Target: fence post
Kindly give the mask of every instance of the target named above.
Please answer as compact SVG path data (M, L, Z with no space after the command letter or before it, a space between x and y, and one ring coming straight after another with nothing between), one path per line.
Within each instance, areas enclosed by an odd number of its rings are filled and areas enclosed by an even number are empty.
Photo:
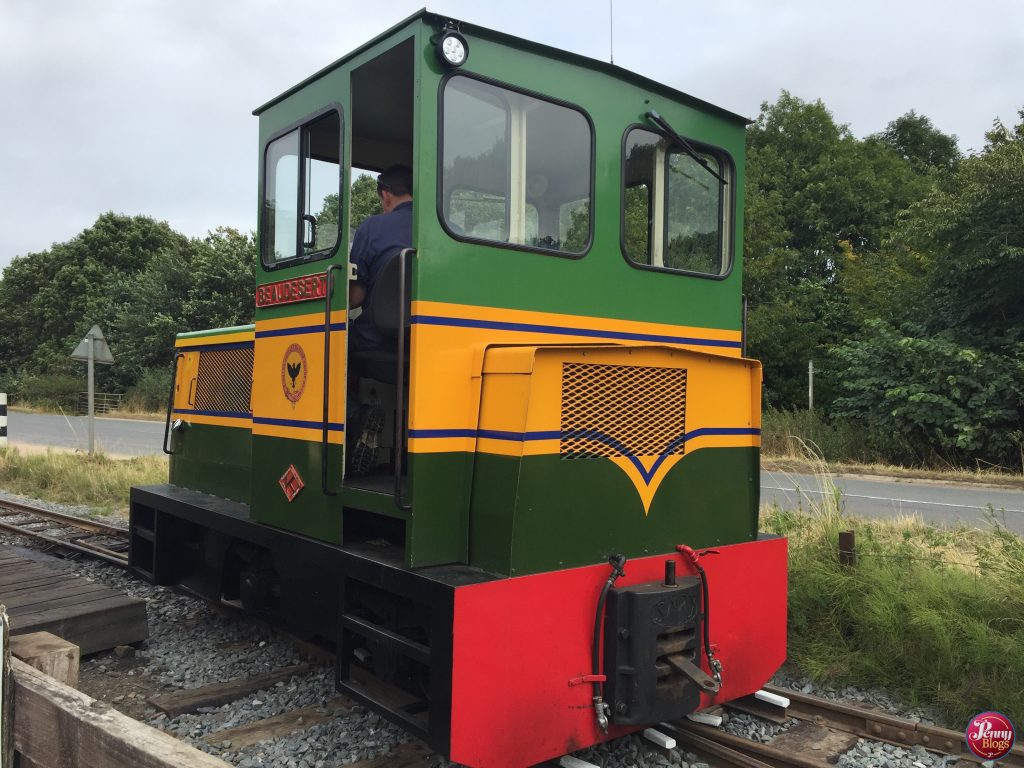
M0 449L6 448L8 443L7 430L7 393L0 393Z
M853 530L839 531L839 561L841 565L848 566L852 566L856 565L855 533Z

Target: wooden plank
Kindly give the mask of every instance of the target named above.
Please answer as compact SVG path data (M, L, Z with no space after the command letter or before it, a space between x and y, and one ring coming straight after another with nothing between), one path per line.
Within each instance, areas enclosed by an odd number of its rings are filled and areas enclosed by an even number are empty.
M5 592L3 596L4 601L14 614L35 612L40 605L57 607L57 602L66 601L62 604L77 604L103 598L111 594L110 590L102 585L84 584L75 584L59 585L43 590L30 590L19 592L9 595Z
M78 646L50 633L44 632L36 632L17 636L11 639L11 653L17 658L62 683L71 687L77 687L79 675L79 665L80 655Z
M11 657L9 648L10 634L8 619L4 606L0 604L0 768L12 768L14 757L14 752L12 736L13 714L13 682L11 672Z
M276 683L310 671L310 665L301 664L283 668L277 671L253 677L236 679L228 681L151 697L149 703L172 718L187 713L196 711L201 707L212 707L233 701L241 697L272 686Z
M115 599L101 601L91 604L89 611L76 615L68 608L60 608L50 611L31 614L20 618L12 629L13 635L37 631L48 631L80 646L82 656L113 648L120 644L128 645L148 638L148 628L144 603L119 596Z
M61 581L69 579L69 575L41 566L33 566L23 572L7 572L0 577L0 588L4 588L15 587L24 583L33 583L47 581Z
M13 659L15 705L14 748L32 762L51 768L188 768L229 768L227 763L192 747L170 735L136 721L76 690L63 685L20 661Z
M344 698L336 698L324 706L311 706L256 721L251 723L210 733L204 739L209 745L216 745L225 741L230 741L232 750L238 750L266 740L283 736L307 729L315 725L329 721L340 714L347 713L353 709L354 703Z
M89 654L141 641L148 637L145 602L98 583L77 576L63 567L52 557L36 552L0 548L0 554L4 559L0 572L0 602L6 602L9 608L12 634L17 635L40 631L50 632L80 647L82 654Z
M26 615L68 606L74 606L81 608L75 613L82 613L90 603L108 599L113 595L108 588L85 584L42 593L24 593L11 600L11 612L15 615Z

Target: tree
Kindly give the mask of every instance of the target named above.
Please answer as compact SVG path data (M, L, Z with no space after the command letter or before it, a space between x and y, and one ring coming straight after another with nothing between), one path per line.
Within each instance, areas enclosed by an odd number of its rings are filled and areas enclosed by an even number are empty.
M922 309L921 321L932 333L954 328L962 337L990 349L1002 349L1024 338L1024 214L1024 110L1020 111L1021 122L1012 129L997 121L982 152L961 162L953 177L907 211L893 240L907 249L931 254L926 284L932 301Z
M892 233L899 211L927 194L934 182L882 140L857 140L845 125L838 124L821 101L805 102L784 90L775 104L763 103L757 122L748 130L745 226L745 288L750 309L748 330L752 354L763 359L766 403L780 408L804 404L807 360L825 360L828 347L856 333L871 302L860 302L860 315L850 311L851 291L869 284L865 279L846 281L846 269L862 259L873 265L880 263L871 255L879 252Z
M869 138L880 141L895 150L901 158L911 163L921 171L939 170L952 171L962 158L957 143L957 138L943 133L934 127L930 119L923 115L918 115L913 109L888 124L886 130Z
M157 252L180 253L187 248L188 239L172 230L167 224L142 216L131 217L109 212L100 216L94 225L68 242L53 245L49 250L15 258L4 271L0 287L0 306L4 307L4 322L0 328L0 349L4 351L3 366L9 370L22 369L32 372L77 372L75 365L69 358L69 353L93 323L104 325L111 345L116 345L116 334L109 325L130 292L135 277L144 272Z
M164 250L154 256L145 272L133 278L127 299L121 307L114 323L121 361L115 370L121 387L132 386L145 370L166 366L171 357L176 333L245 324L252 321L254 304L256 249L253 237L229 228L219 228L201 240L193 239L184 250Z
M377 193L376 182L372 176L364 174L357 177L351 186L350 195L350 227L354 230L368 217L382 213L380 199Z

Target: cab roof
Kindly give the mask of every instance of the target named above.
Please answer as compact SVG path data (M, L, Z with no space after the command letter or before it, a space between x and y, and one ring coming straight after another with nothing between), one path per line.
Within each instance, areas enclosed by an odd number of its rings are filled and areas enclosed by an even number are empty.
M440 28L447 24L465 34L491 40L510 47L534 52L552 59L558 59L583 67L605 73L619 80L631 83L642 88L658 92L666 97L743 125L751 123L750 119L633 72L610 63L458 20L450 16L433 12L423 8L405 19L254 110L253 115L259 115L324 75L341 67L363 52L418 21L432 27Z

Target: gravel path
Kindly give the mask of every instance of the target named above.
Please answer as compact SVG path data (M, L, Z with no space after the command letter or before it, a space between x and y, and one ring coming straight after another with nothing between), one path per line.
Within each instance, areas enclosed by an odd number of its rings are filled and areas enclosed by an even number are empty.
M261 623L223 615L204 602L163 587L153 587L106 563L85 559L66 562L71 571L87 579L112 586L146 601L151 637L144 647L123 659L110 652L83 661L81 689L106 699L115 707L242 768L329 768L384 755L409 737L405 732L357 704L351 711L297 733L237 749L228 741L205 741L209 734L305 707L326 706L336 697L332 668L316 666L309 672L219 707L205 708L196 713L169 718L144 702L149 695L260 674L304 661L302 651L286 638ZM647 741L635 735L574 753L578 757L603 768L712 768L679 748L667 757L652 748ZM877 742L860 741L837 761L840 768L945 768L956 760L941 758L918 747L906 750ZM870 703L894 715L927 723L939 722L934 713L902 704L884 692L819 686L800 676L783 671L771 681L776 685L828 698ZM727 713L723 729L764 743L796 722L780 725L746 714ZM29 500L0 491L0 496L31 503L65 513L94 518L91 509ZM24 538L0 536L1 543L27 547ZM438 757L437 766L455 766ZM111 524L127 526L125 521L108 520Z

